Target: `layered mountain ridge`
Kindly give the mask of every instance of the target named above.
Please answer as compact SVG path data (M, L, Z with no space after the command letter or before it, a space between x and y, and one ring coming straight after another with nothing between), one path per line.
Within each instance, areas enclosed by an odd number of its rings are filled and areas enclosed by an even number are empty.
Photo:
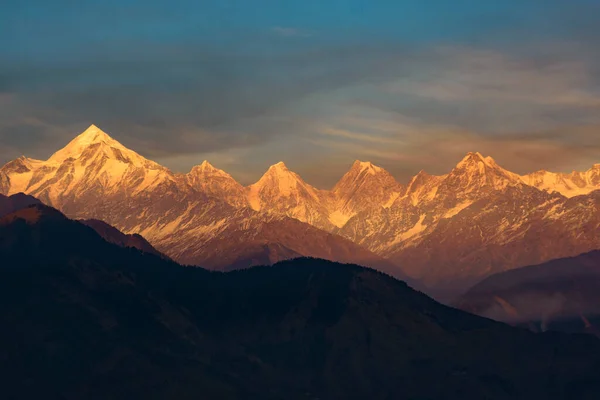
M251 264L253 259L276 261L298 255L330 255L329 259L340 261L332 248L350 248L340 237L355 243L349 256L367 260L364 251L369 251L397 265L399 276L404 272L433 286L450 284L463 287L494 273L555 258L566 257L600 248L600 241L594 233L600 225L599 200L600 166L594 166L587 172L567 174L542 172L521 176L504 169L491 158L475 152L469 153L446 175L434 176L422 171L404 185L383 169L368 162L356 161L332 190L320 190L307 183L282 162L272 165L255 184L244 187L228 174L205 161L186 174L177 174L125 147L93 125L44 162L23 157L6 164L0 171L0 194L23 192L34 196L76 219L102 219L127 234L140 233L156 248L179 262L196 264L224 258ZM255 247L231 248L228 238L237 238L234 243L251 243ZM305 232L296 238L286 235L290 229ZM324 237L323 230L334 239L315 241L308 238ZM322 244L335 239L336 246ZM312 254L305 254L311 248L316 249ZM208 263L209 267L226 268Z
M591 333L600 335L600 252L597 250L574 257L552 260L543 264L519 268L515 270L503 272L490 276L471 288L453 304L457 307L469 312L511 324L525 326L535 331L558 330Z
M3 399L199 399L304 399L397 398L399 393L406 399L597 399L599 392L600 341L589 335L568 335L555 332L535 334L444 306L383 273L357 266L304 258L236 272L220 273L182 266L161 257L111 243L90 228L45 205L35 205L0 218L0 367L3 372Z

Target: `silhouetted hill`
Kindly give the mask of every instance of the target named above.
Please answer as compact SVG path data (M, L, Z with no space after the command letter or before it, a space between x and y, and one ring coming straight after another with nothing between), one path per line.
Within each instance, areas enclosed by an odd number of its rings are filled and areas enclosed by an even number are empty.
M131 247L136 248L144 252L156 255L167 259L167 257L154 248L145 238L138 234L127 234L123 233L117 229L103 221L92 219L88 220L80 220L80 222L92 228L103 238L107 241L122 247Z
M166 258L166 256L156 250L146 239L139 235L135 234L125 234L103 221L91 219L89 220L81 220L82 223L92 228L107 241L122 247L133 247L145 252L157 255ZM8 196L0 195L0 217L2 217L33 205L42 205L43 203L34 197L21 193Z
M41 204L39 200L32 196L27 195L22 193L18 193L10 196L5 196L0 193L0 217L2 217L23 208L30 206L30 205Z
M600 342L590 335L536 334L443 306L397 280L365 268L311 259L301 259L229 273L209 272L199 268L183 267L155 256L108 243L92 229L44 206L33 206L0 219L0 353L4 398L85 399L192 399L203 398L310 399L364 398L383 399L532 399L596 399L600 391Z
M465 293L455 304L461 309L494 319L528 327L534 330L545 330L549 329L600 334L600 250L574 257L554 260L546 263L497 274L485 279Z

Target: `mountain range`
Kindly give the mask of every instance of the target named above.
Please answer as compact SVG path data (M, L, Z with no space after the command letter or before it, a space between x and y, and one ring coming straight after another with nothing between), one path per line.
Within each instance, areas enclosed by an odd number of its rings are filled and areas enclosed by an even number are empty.
M574 257L553 260L539 265L524 267L492 275L471 288L455 302L455 306L469 312L515 325L526 327L534 331L557 330L571 332L591 333L600 336L600 251L597 250Z
M0 193L7 195L24 192L76 219L100 219L127 234L141 234L159 251L179 262L223 270L273 262L300 256L312 256L380 268L400 278L408 276L424 283L434 292L457 292L492 274L563 257L569 257L600 248L600 239L596 234L600 221L600 164L587 171L564 174L541 171L522 176L504 169L490 157L470 152L447 175L435 176L422 171L405 184L397 182L391 174L372 163L357 161L331 190L320 190L310 185L281 162L271 166L255 184L244 187L228 174L205 161L186 174L175 173L127 148L93 125L45 161L21 157L0 168Z
M399 281L374 270L302 257L273 266L223 273L179 265L160 256L107 242L93 229L49 207L37 204L0 217L0 345L3 399L93 399L195 399L199 398L240 399L332 399L336 398L407 399L595 399L599 394L600 342L594 336L556 333L535 334L444 306Z

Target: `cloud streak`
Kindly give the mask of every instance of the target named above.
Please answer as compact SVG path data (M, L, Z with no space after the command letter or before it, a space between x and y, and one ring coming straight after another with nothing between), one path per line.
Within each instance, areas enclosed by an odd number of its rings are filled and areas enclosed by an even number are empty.
M153 5L135 21L131 11L112 21L110 8L94 8L92 15L105 15L110 24L80 30L82 15L71 15L72 25L31 25L27 31L14 24L0 24L0 46L5 47L0 64L0 162L25 154L38 158L47 156L93 122L141 154L164 162L173 169L184 171L205 158L229 168L233 175L247 182L258 178L272 158L283 159L301 174L313 176L315 186L328 187L357 158L378 162L404 180L422 168L434 173L446 172L467 151L475 150L490 154L507 167L523 172L543 168L560 170L578 168L597 161L600 119L600 53L595 38L600 37L600 29L592 17L599 7L578 0L568 3L554 1L505 4L493 10L481 3L455 15L440 1L439 6L448 13L439 24L431 24L437 17L406 6L407 15L403 25L388 17L394 13L348 3L349 13L337 8L328 10L315 3L300 6L292 12L282 11L270 18L266 13L281 8L277 5L259 12L210 4L201 24L178 11ZM327 176L314 172L315 165L328 170ZM56 40L42 49L32 47L51 39ZM11 36L20 40L20 47L5 39ZM28 24L24 10L14 10Z

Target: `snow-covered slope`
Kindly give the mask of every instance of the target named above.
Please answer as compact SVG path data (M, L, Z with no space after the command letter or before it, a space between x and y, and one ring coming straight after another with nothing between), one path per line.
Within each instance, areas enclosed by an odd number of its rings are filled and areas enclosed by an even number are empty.
M189 173L185 175L186 182L194 189L213 197L225 200L227 203L237 207L243 207L248 205L245 193L244 187L240 184L230 175L224 171L216 168L205 160L199 165L193 167Z
M331 191L315 189L281 162L272 166L255 184L244 188L228 174L205 161L186 174L177 174L127 148L96 127L92 126L45 161L21 157L0 168L0 193L7 194L22 192L35 196L76 219L102 219L127 234L139 233L160 251L179 261L198 264L204 260L219 268L225 267L219 260L267 259L297 255L329 255L332 260L349 261L349 254L357 260L370 259L360 252L367 249L400 265L404 271L433 285L451 282L470 282L496 272L600 248L597 232L600 224L600 165L596 165L588 171L559 174L544 171L521 176L504 169L491 158L469 152L447 175L433 176L421 171L404 186L385 170L368 162L356 161ZM350 248L347 241L326 244L342 236L362 247ZM314 237L323 238L318 246Z
M61 209L80 208L72 203L79 198L79 203L85 200L91 202L90 206L101 201L103 197L123 194L134 195L146 191L150 191L162 186L176 185L176 179L170 171L156 163L146 159L135 152L126 148L93 125L63 148L55 153L46 161L35 160L22 157L7 164L1 169L8 181L7 194L22 192L32 195L49 204ZM96 197L91 199L90 192Z
M45 161L22 157L7 164L0 169L0 192L8 195L20 192L28 193L59 209L72 218L102 220L128 234L140 234L160 251L178 261L191 264L224 267L223 261L243 258L250 246L231 247L233 237L251 237L253 243L266 243L273 248L287 248L293 250L270 255L274 262L293 256L313 256L338 261L359 263L375 267L387 263L379 256L336 235L321 231L317 228L300 221L306 221L318 226L321 216L329 214L321 205L320 192L304 182L298 175L290 171L281 163L272 167L258 183L246 189L229 175L205 162L195 167L187 174L176 174L130 150L93 125ZM294 236L285 230L286 225L290 230L302 230L306 234ZM273 230L275 226L281 234L280 241ZM324 238L318 244L314 239L319 237ZM322 217L325 226L330 223Z
M339 228L343 227L349 219L361 212L375 209L388 208L393 204L396 199L404 194L405 190L403 186L397 182L391 174L382 168L376 166L369 162L364 162L356 160L351 168L340 180L334 187L332 191L335 199L335 203L329 218L334 225Z
M504 169L493 160L478 153L468 153L448 175L434 176L421 172L411 180L404 195L395 200L391 207L359 214L349 220L347 224L336 232L392 260L409 274L432 287L451 286L458 290L492 273L545 261L552 258L572 255L591 249L600 248L600 240L594 232L600 225L600 197L591 195L569 199L557 193L548 193L527 184L519 176Z
M522 180L527 184L549 192L557 192L567 197L571 197L588 194L596 190L600 190L600 164L596 164L591 168L584 172L574 171L568 174L562 173L555 173L542 170L523 176Z
M333 225L327 218L328 213L329 193L321 191L304 182L299 175L289 170L283 161L271 166L259 180L247 188L247 196L248 202L253 210L284 215L291 217L318 227L322 229L331 230Z

